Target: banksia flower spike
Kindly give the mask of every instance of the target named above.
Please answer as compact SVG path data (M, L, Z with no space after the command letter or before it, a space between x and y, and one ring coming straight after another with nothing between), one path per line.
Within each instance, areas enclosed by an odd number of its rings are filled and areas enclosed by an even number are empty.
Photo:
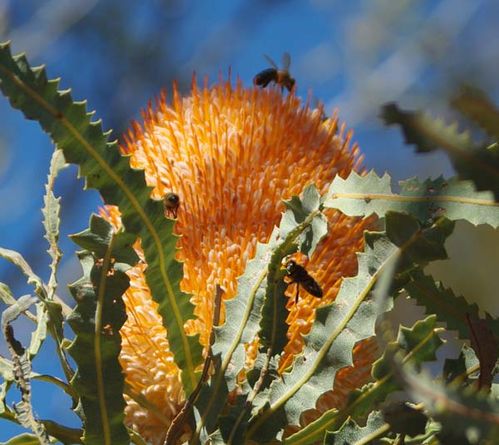
M306 185L314 183L322 193L337 174L344 178L353 170L359 170L361 159L357 145L351 145L351 135L335 116L324 122L321 110L312 110L293 95L284 96L276 89L244 88L240 83L234 87L228 82L221 82L213 87L199 89L194 82L190 97L182 98L175 87L170 106L163 92L154 107L150 105L143 113L143 124L134 123L121 147L123 153L129 155L132 168L144 169L153 198L160 199L168 193L177 193L180 199L176 228L179 237L177 257L183 264L182 290L192 295L196 318L185 328L189 334L199 333L201 344L207 346L213 317L213 299L217 283L224 288L224 299L234 298L237 288L237 280L254 254L257 242L266 242L274 226L279 223L284 207L282 201L300 193ZM146 399L150 409L140 406L136 400L128 399L127 420L147 439L161 444L160 437L181 406L184 398L178 370L169 351L165 333L143 276L145 264L141 264L130 271L131 285L125 296L128 320L122 329L123 341L121 361L131 393ZM363 230L368 226L368 221L344 216L338 212L328 211L329 232L307 264L307 270L325 291L322 299L314 298L301 288L298 304L294 302L294 285L289 286L288 344L280 363L280 371L288 368L303 346L302 335L309 331L317 307L332 302L336 296L342 277L355 275L357 266L355 253L363 248ZM319 411L341 403L348 391L364 383L369 376L369 366L375 356L375 348L365 342L357 346L354 356L360 368L346 369L336 377L335 391L320 401ZM117 218L116 209L109 208L108 218ZM255 344L248 346L248 355L252 354Z

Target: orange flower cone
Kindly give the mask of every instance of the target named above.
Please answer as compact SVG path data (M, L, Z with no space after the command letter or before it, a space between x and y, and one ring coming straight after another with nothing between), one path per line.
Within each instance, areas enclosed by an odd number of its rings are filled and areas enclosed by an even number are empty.
M174 87L172 105L167 104L166 95L162 93L154 109L151 104L143 114L143 124L134 123L120 149L130 156L131 167L144 170L148 185L153 186L152 197L158 199L172 191L180 196L176 230L180 236L177 257L184 265L184 277L181 283L182 290L192 295L196 318L186 328L189 333L199 333L202 344L207 346L213 315L213 300L217 283L225 289L224 299L234 298L237 291L237 279L244 271L247 261L253 257L257 242L266 242L274 226L279 223L284 208L282 201L300 193L306 185L314 182L322 193L336 175L344 177L361 166L358 147L350 144L351 136L335 117L324 121L321 110L312 110L293 95L284 96L276 89L260 89L231 86L229 82L221 82L213 87L198 89L194 83L190 97L181 98ZM131 285L125 296L128 319L122 330L123 341L121 359L129 391L126 421L152 443L161 443L164 432L184 401L178 369L169 350L165 331L144 279L142 263L130 271ZM307 270L322 287L325 296L319 300L301 289L298 304L294 303L294 284L289 289L289 341L281 361L281 370L292 364L293 357L303 349L302 335L310 330L316 307L332 302L337 294L342 277L355 275L357 270L356 252L363 249L363 233L369 221L346 217L338 212L328 211L329 232L307 264ZM364 383L369 377L369 366L377 353L371 342L356 346L355 363L363 365L343 370L337 376L333 393L320 402L319 411L342 403L346 392ZM108 217L117 221L117 211L110 207Z

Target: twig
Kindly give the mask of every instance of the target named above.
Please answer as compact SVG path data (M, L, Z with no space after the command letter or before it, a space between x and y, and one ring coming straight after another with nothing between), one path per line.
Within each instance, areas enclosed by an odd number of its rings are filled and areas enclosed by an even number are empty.
M200 379L196 387L184 404L182 408L173 420L167 432L163 445L174 445L180 436L187 417L191 414L192 407L198 396L203 384L208 380L210 368L212 363L212 351L211 347L215 338L214 327L219 325L220 320L221 304L223 292L222 288L218 284L216 290L212 328L210 335L210 343Z

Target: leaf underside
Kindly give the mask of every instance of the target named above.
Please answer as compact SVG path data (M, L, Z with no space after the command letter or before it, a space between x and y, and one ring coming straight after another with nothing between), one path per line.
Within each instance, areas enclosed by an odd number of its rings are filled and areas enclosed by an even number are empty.
M383 218L388 211L404 212L414 216L421 222L431 221L443 216L451 220L457 220L464 219L475 225L488 224L496 229L499 225L499 203L495 203L493 194L489 191L477 192L474 185L471 181L461 181L456 178L446 180L441 177L434 180L428 179L422 182L415 178L400 182L401 190L399 194L392 193L390 177L386 173L380 178L373 170L362 176L354 171L345 180L338 176L334 179L326 196L325 206L336 208L346 215L353 216L367 216L375 214Z

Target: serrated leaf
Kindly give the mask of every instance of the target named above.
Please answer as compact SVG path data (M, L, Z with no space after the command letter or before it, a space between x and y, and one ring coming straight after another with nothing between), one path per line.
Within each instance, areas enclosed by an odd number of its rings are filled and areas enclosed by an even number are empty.
M296 251L296 244L302 244L304 253L311 253L313 247L323 235L325 229L320 222L313 226L314 221L323 218L319 211L320 202L316 197L315 188L309 187L303 205L297 197L292 200L295 204L295 209L289 209L283 216L279 229L275 228L267 244L257 243L255 258L250 260L243 275L238 280L238 291L236 297L226 302L226 319L223 325L215 328L215 341L212 347L213 355L220 360L209 383L203 387L196 403L201 421L197 426L196 435L200 436L202 427L209 432L214 431L218 416L223 407L229 391L235 388L237 376L243 368L246 355L244 345L252 340L258 335L264 343L263 350L271 349L271 356L280 353L286 341L285 306L283 274L280 270L282 258L292 252ZM307 238L302 236L307 231L311 232L310 238L313 242L301 242Z
M457 124L448 125L442 119L431 117L421 112L413 112L401 110L396 103L389 103L382 106L381 117L387 126L397 124L401 126L405 139L406 144L415 144L418 152L429 152L439 148L443 148L452 152L469 150L473 148L473 144L468 133L461 133L458 131Z
M430 316L425 319L417 322L410 328L400 327L397 340L388 345L383 355L374 363L372 373L376 381L368 384L352 393L346 406L339 410L329 410L316 420L284 440L284 445L303 445L315 443L323 438L325 431L338 429L345 421L348 416L357 422L363 421L368 414L385 400L389 394L401 388L394 376L394 371L391 367L392 363L390 358L394 351L403 350L404 356L401 363L411 362L418 366L425 361L434 359L436 351L442 343L436 329L436 316Z
M436 314L439 319L447 324L448 329L457 331L461 339L466 339L470 338L469 326L467 322L467 316L478 317L480 310L476 304L470 304L461 296L456 296L450 288L446 288L440 283L435 282L431 276L425 274L419 269L411 272L410 275L411 280L406 283L404 287L411 297L415 299L418 304L425 307L427 313ZM499 321L493 319L487 314L487 321L494 331L499 332Z
M487 132L491 136L497 140L499 140L499 111L486 94L481 90L467 86L463 88L454 98L452 101L452 105L463 114L472 120Z
M20 253L9 249L1 248L0 246L0 257L2 257L16 266L20 269L22 273L26 276L28 284L32 285L35 289L35 291L42 301L47 300L47 290L45 285L39 276L34 273L30 266L25 260Z
M9 286L4 283L0 282L0 301L1 301L7 305L10 305L15 304L16 300L13 295L11 290L10 290Z
M89 227L81 232L69 236L74 242L83 248L93 253L99 258L103 258L108 250L111 240L114 236L111 224L96 214L92 214L90 218ZM112 242L113 250L110 254L116 262L125 263L133 266L139 259L137 254L133 248L134 236L127 233L122 233L117 239Z
M283 216L279 228L279 234L280 242L274 248L268 267L267 286L262 311L259 334L262 350L271 349L270 356L281 354L288 340L286 335L287 331L286 319L288 314L286 307L286 300L284 296L287 286L283 279L285 273L282 268L282 259L295 252L298 244L299 251L308 256L312 254L320 241L327 233L327 222L324 216L320 211L321 203L320 196L315 186L311 185L304 189L301 199L295 196L287 203L288 209ZM288 204L293 201L293 206Z
M374 440L383 437L390 429L389 425L384 421L382 413L378 411L373 411L368 417L366 425L363 427L359 427L352 419L348 419L342 427L337 431L327 433L325 437L324 444L327 445L366 445L370 443Z
M79 165L79 174L86 178L86 187L98 189L106 204L117 205L121 213L124 228L129 233L140 237L148 266L145 273L147 282L166 328L170 348L182 372L182 379L186 393L190 393L196 385L197 379L196 367L202 362L202 348L196 337L187 336L184 330L184 323L193 317L193 306L188 295L180 291L180 281L182 277L182 265L175 259L177 238L173 233L174 222L164 218L162 202L150 200L150 188L146 185L143 171L131 169L127 157L120 155L116 142L108 142L109 133L103 132L100 121L91 121L92 113L87 113L85 102L74 102L69 91L58 91L58 80L48 80L43 67L31 68L24 55L12 57L8 44L1 44L0 49L0 88L14 107L20 109L28 119L37 120L44 130L49 133L59 149L63 150L67 162Z
M436 351L442 345L442 341L435 331L437 318L435 315L430 315L425 320L416 322L412 328L400 327L397 340L388 344L382 357L374 363L372 373L373 377L377 380L382 380L388 375L393 377L393 354L400 350L404 351L404 357L406 356L406 352L410 352L410 358L413 365L418 367L421 363L436 360Z
M318 243L327 233L327 221L323 214L316 211L322 207L322 199L316 187L312 184L304 188L301 198L294 196L289 200L283 202L290 211L286 212L280 225L281 229L280 237L285 239L286 233L294 229L297 225L301 223L313 212L318 213L312 220L310 224L310 228L300 235L298 243L299 247L299 251L309 256L313 253Z
M444 246L444 241L452 232L454 228L454 223L446 219L439 219L436 223L429 227L422 227L416 219L409 215L390 211L385 216L386 236L395 244L404 250L404 257L399 260L403 263L400 267L407 269L406 264L411 262L414 264L425 265L435 260L448 258Z
M317 398L332 387L332 383L338 370L352 364L352 351L354 344L361 340L374 335L374 324L376 319L375 306L368 296L376 283L383 265L399 250L385 238L376 240L372 249L368 244L364 253L359 255L359 269L357 277L344 279L334 304L317 309L316 319L309 334L305 337L305 347L302 355L297 358L290 373L285 373L282 379L274 381L270 388L270 406L262 415L255 418L250 429L250 436L268 440L275 435L282 424L276 420L285 414L287 424L298 424L299 417L302 412L315 406Z
M62 254L58 246L60 218L59 220L60 208L60 198L56 198L53 192L55 181L60 171L67 166L62 150L56 149L52 157L50 167L44 200L44 206L42 209L43 219L43 223L45 231L45 237L49 244L48 252L51 258L51 273L48 284L48 290L49 298L52 298L57 286L57 280L56 276L57 270Z
M305 337L305 346L302 356L298 357L291 372L283 375L283 379L274 381L270 387L270 400L269 407L253 419L249 432L251 438L258 434L259 439L267 440L275 435L281 425L276 419L285 413L287 424L298 424L301 413L306 410L314 408L316 401L320 395L329 390L338 370L352 364L352 349L356 343L374 335L374 326L377 316L387 310L391 304L390 298L374 303L371 292L388 266L392 267L394 259L402 258L397 265L399 274L413 268L415 263L425 263L443 250L443 244L449 233L448 221L442 220L436 225L416 232L398 248L384 235L380 233L373 237L366 237L365 253L359 255L358 276L344 279L335 302L330 305L317 310L316 319L309 334ZM392 220L397 221L398 216L394 214Z
M450 383L456 380L466 386L474 380L477 380L473 376L480 369L479 361L471 347L465 344L464 344L458 359L446 359L444 363L443 373L446 383Z
M63 339L63 330L62 325L63 319L62 314L67 315L70 311L69 307L58 298L56 302L50 299L47 287L40 277L35 274L29 265L22 256L18 252L8 249L0 248L0 256L6 259L13 264L16 265L27 278L27 282L34 287L35 292L48 311L49 317L47 328L57 344L59 357L65 373L68 379L72 374L70 365L66 361L65 354L62 348L61 343ZM28 314L29 318L33 317Z
M121 348L121 339L119 332L126 319L126 312L122 296L129 286L129 277L123 272L112 267L115 262L112 253L121 258L124 254L115 246L125 246L121 248L125 253L129 248L119 240L120 234L113 234L113 228L108 223L107 228L108 233L98 232L108 243L108 247L101 257L86 251L78 253L83 269L83 277L69 287L77 304L68 321L76 336L68 350L78 366L78 370L71 384L79 394L85 426L83 442L88 445L95 444L128 444L130 440L127 430L124 425L124 377L118 359ZM105 225L97 225L99 231Z
M352 172L346 180L336 175L325 198L324 207L334 208L349 216L367 216L375 214L383 218L388 211L404 212L414 216L421 222L431 221L443 216L451 220L457 220L464 219L475 225L488 224L495 228L499 227L499 203L495 202L492 192L477 192L471 181L461 181L456 178L446 180L441 177L434 180L428 179L422 182L415 178L400 182L401 190L399 194L392 193L390 177L386 173L380 178L373 170L361 177L357 172Z
M16 304L9 307L2 313L2 331L6 341L7 347L12 359L12 369L14 380L21 394L21 400L13 405L13 413L17 422L23 427L32 431L36 436L41 445L49 445L49 438L43 424L36 417L32 408L31 387L31 364L29 352L23 347L22 343L15 338L14 330L11 324L20 314L26 310L36 301L36 297L24 296L19 299Z
M39 350L47 335L47 324L49 320L49 315L45 305L42 303L37 303L36 308L37 315L36 318L36 323L37 323L35 331L32 333L29 347L28 348L28 352L31 360L35 357Z
M418 152L428 152L440 148L446 152L459 175L463 179L471 179L475 184L478 190L491 190L494 194L496 201L499 201L499 153L486 147L476 148L470 139L468 133L459 133L456 125L447 125L441 120L430 117L420 112L411 112L400 110L396 104L391 103L384 106L382 110L382 117L387 125L397 124L401 126L407 144L415 144Z
M450 385L446 386L430 377L426 372L418 372L412 367L407 364L400 366L394 363L397 368L397 378L416 402L423 402L425 408L435 419L441 423L444 431L451 431L455 439L459 437L467 438L471 443L488 443L487 439L492 441L499 436L499 402L471 389L462 390L459 385Z

